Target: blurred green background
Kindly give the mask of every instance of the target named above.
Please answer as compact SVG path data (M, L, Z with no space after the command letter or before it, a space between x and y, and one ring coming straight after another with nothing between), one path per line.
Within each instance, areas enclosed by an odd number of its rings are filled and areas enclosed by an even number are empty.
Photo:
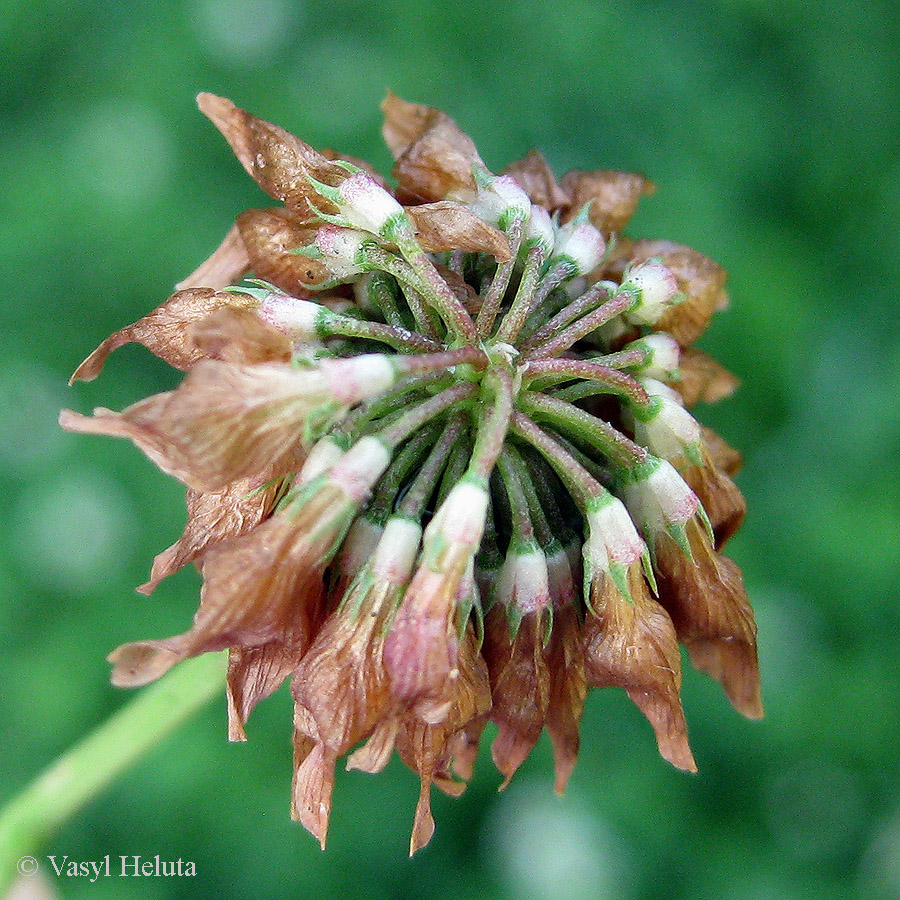
M287 818L291 767L289 697L282 690L253 715L248 745L227 744L222 699L161 745L55 837L46 852L83 860L130 854L192 860L196 878L49 879L65 898L429 898L779 900L900 897L900 577L900 442L897 286L900 275L900 18L888 0L732 0L492 2L211 0L132 3L109 0L5 0L0 15L0 398L0 629L0 802L128 699L108 684L105 654L121 642L182 631L196 606L197 577L183 571L147 599L133 593L155 554L181 534L183 492L126 443L60 433L57 409L119 408L178 379L139 346L118 351L97 383L65 387L74 366L106 335L149 311L214 248L238 212L266 202L192 101L198 90L215 91L319 145L366 157L388 170L377 105L386 90L446 109L473 137L495 171L537 145L556 168L620 168L644 172L660 186L632 222L631 234L686 242L728 267L733 304L701 342L745 382L736 397L699 415L744 452L749 519L729 550L743 568L758 615L767 719L757 724L738 719L711 680L686 670L684 700L700 774L687 777L658 759L648 724L619 691L589 697L580 761L563 800L553 796L550 751L544 739L503 795L485 747L468 793L455 802L433 793L438 832L425 852L405 860L417 780L396 761L381 777L339 772L328 852Z

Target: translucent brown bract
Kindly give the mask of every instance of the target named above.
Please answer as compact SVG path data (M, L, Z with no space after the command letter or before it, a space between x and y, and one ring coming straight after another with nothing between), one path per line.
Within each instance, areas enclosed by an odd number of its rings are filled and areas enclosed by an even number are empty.
M218 249L159 308L105 340L76 370L73 380L96 378L113 350L135 340L186 374L179 387L119 411L63 412L60 423L71 431L126 437L187 488L188 522L180 539L157 556L142 593L192 561L204 576L199 609L184 634L129 643L112 652L115 684L145 685L188 656L228 649L229 737L241 741L253 706L289 678L294 705L293 815L325 846L336 764L377 773L395 751L420 777L410 851L432 837L431 786L457 796L471 777L483 731L493 721L492 756L506 786L546 728L555 750L555 789L561 794L576 762L588 688L622 688L649 722L663 757L681 770L696 771L681 703L681 642L696 668L719 680L735 709L752 719L762 714L753 616L738 567L720 552L743 518L746 504L733 481L741 456L688 411L731 394L738 381L712 358L691 346L726 302L724 270L694 250L662 240L632 240L621 233L652 184L640 174L606 170L569 172L559 180L536 150L495 175L449 115L390 95L383 104L394 188L364 162L314 149L292 134L212 95L201 93L198 103L275 206L241 212Z

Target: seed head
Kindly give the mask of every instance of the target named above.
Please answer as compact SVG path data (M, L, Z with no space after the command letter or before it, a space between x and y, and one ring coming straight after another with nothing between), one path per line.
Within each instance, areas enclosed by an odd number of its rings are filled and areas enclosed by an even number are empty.
M188 523L179 541L156 557L145 593L190 561L199 564L204 582L194 624L182 635L127 644L110 655L116 685L145 685L187 657L228 648L229 737L242 741L254 705L291 678L295 758L291 813L325 845L336 762L348 753L347 767L380 772L394 751L420 776L410 852L432 837L431 785L457 796L471 775L486 722L498 726L490 753L507 784L546 728L554 747L557 792L564 788L577 759L581 716L588 687L622 687L653 726L661 755L681 769L694 770L680 698L680 641L696 667L720 681L731 703L746 716L761 716L755 626L738 568L719 551L743 519L744 501L733 481L739 454L694 419L689 407L728 395L737 380L691 345L725 301L723 270L697 252L666 241L633 241L620 234L651 183L635 173L573 171L559 181L537 151L496 174L486 169L471 139L443 112L389 95L383 105L395 189L363 162L319 151L220 97L202 93L198 102L261 189L281 205L241 213L220 247L159 308L105 340L77 369L72 380L94 379L114 349L134 340L187 374L180 386L117 412L61 413L61 424L70 431L126 437L187 487Z

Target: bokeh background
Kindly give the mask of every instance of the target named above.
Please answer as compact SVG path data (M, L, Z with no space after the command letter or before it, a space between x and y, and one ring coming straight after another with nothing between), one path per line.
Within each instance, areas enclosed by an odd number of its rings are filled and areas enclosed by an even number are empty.
M711 680L687 669L683 695L700 774L685 776L657 758L650 728L621 692L592 693L585 716L581 759L563 800L553 795L549 747L544 739L503 795L484 747L474 782L458 802L434 794L438 832L425 852L405 860L417 780L396 761L381 777L339 772L328 852L287 818L291 767L289 698L283 690L254 713L247 745L227 745L220 700L153 751L53 839L46 852L83 860L130 854L192 860L196 878L54 879L51 886L64 898L429 898L779 900L900 897L900 577L898 278L900 274L900 18L889 0L621 0L441 0L167 0L143 3L106 0L5 0L0 11L0 578L0 802L128 699L108 685L105 653L123 641L183 631L196 605L197 577L183 571L148 598L134 594L154 554L178 537L183 523L182 491L125 443L62 434L55 425L58 408L121 407L178 379L139 346L117 351L99 382L66 388L67 375L104 336L148 312L215 247L238 211L266 202L192 101L199 89L220 93L319 146L332 146L389 168L377 106L386 89L446 109L472 136L495 171L537 145L557 169L605 167L643 171L660 186L631 224L632 234L687 242L728 267L733 304L702 342L744 380L736 397L699 415L746 454L741 483L751 514L729 551L743 568L758 615L767 719L757 724L738 719Z

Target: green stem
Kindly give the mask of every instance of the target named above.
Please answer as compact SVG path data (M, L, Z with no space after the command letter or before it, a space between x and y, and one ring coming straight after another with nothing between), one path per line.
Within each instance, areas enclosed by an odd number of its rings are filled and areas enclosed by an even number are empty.
M628 468L646 461L649 455L647 451L626 437L608 423L571 404L540 393L525 392L519 396L518 405L522 411L533 418L549 423L554 427L583 440L618 466Z
M16 862L24 856L37 856L58 828L98 794L118 776L220 692L224 688L226 667L225 654L209 654L183 662L163 679L143 690L121 709L58 759L0 811L0 896L4 896L16 873Z

